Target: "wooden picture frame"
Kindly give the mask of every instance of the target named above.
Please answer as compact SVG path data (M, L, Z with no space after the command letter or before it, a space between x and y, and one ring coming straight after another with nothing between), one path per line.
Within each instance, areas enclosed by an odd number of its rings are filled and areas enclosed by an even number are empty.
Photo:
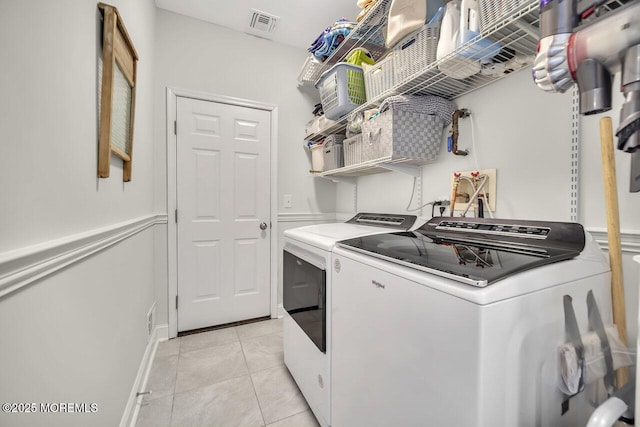
M115 7L102 3L98 3L98 7L103 17L102 79L101 85L99 125L98 166L98 177L103 178L109 177L111 153L123 160L123 181L127 182L131 180L135 107L135 99L138 56L120 15Z

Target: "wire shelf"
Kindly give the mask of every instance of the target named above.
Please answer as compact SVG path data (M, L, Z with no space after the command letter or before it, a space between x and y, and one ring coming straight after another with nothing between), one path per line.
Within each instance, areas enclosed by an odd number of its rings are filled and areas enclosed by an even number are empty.
M436 95L448 99L454 99L499 80L514 72L531 65L536 54L539 30L539 25L538 0L526 0L517 10L485 29L480 35L461 46L449 55L428 65L398 82L388 91L358 107L350 113L351 117L380 104L387 93L422 94ZM353 32L360 43L373 43L373 39L384 49L384 41L380 41L382 30L386 24L386 15L391 2L387 0L380 0ZM306 141L318 141L328 134L342 132L345 128L347 116L329 128L307 136ZM489 61L475 61L460 57L461 52L472 49L476 57L480 57L499 48L499 52ZM469 75L464 78L455 78L441 71L453 63L458 75ZM341 60L352 47L345 47L327 60L333 62ZM483 39L489 40L493 43L478 43ZM328 64L324 64L319 74L326 69ZM371 18L375 21L375 26L368 23ZM617 3L625 0L614 0L610 3Z
M367 49L371 55L373 59L377 61L383 57L389 50L385 47L384 31L386 27L388 11L391 4L391 0L379 0L361 21L349 34L330 56L323 62L318 61L310 56L305 63L300 73L298 80L300 84L315 84L323 72L327 70L336 63L342 61L352 49L359 47Z

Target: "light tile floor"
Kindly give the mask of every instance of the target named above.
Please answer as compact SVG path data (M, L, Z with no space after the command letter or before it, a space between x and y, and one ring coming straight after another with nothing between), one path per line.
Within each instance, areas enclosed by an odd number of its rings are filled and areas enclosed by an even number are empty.
M284 364L283 355L283 324L281 318L185 336L159 343L148 381L147 390L152 390L151 394L145 396L138 416L137 427L191 426L250 427L256 426L279 427L318 427L318 423Z

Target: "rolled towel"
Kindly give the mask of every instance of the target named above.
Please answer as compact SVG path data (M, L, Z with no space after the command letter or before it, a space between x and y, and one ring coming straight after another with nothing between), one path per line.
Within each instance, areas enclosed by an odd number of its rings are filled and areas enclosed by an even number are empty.
M359 7L362 9L356 18L356 22L360 22L366 15L377 2L379 0L358 0L357 5Z
M601 343L599 338L596 332L590 332L581 336L583 347L583 356L584 360L583 364L584 372L582 371L580 362L577 357L575 347L569 342L562 345L559 350L561 377L562 382L560 385L561 390L569 395L577 393L578 391L580 377L583 376L583 381L585 385L593 383L604 377L607 372L607 370ZM624 346L619 338L617 328L614 325L605 327L605 331L611 350L614 370L624 367L633 365L632 352Z

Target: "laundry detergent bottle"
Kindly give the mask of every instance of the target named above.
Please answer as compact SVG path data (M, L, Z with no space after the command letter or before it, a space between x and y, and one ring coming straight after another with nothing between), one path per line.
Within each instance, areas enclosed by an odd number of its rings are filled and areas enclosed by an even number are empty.
M481 63L490 63L492 58L496 56L501 50L501 45L486 38L478 39L480 35L480 13L478 0L454 0L447 3L440 32L440 37L437 48L437 60L448 59L437 66L441 72L455 79L463 79L473 76L481 70ZM450 56L453 51L457 51L455 56ZM466 47L464 44L474 41Z

